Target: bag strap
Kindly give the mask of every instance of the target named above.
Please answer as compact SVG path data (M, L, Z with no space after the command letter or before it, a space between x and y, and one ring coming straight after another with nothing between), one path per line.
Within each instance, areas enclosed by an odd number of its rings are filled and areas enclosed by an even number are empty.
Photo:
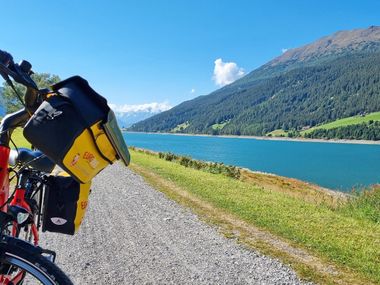
M92 137L96 148L99 153L104 160L106 160L109 164L113 164L113 162L104 155L100 149L97 143L96 144L96 139L92 129L90 127L86 127L87 129L90 133Z

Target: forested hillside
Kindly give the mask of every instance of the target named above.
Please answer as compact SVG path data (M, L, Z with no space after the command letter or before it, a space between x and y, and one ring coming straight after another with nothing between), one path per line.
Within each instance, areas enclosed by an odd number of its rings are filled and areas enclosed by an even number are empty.
M206 96L202 96L190 101L185 102L167 111L132 126L131 130L138 131L172 132L244 135L264 135L271 131L278 129L289 130L299 130L319 124L362 113L368 113L380 110L380 27L370 27L369 29L340 32L299 49L290 50L282 56L272 61L237 81Z

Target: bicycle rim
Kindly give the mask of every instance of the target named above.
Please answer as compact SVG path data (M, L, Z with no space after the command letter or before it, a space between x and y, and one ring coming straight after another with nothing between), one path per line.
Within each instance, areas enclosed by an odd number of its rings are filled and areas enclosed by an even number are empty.
M11 253L5 252L4 256L2 260L2 264L8 267L6 274L0 276L3 280L1 280L0 284L11 284L28 285L37 284L52 285L57 284L52 277L47 274L42 267L38 267L38 264L35 264L23 258L18 256Z

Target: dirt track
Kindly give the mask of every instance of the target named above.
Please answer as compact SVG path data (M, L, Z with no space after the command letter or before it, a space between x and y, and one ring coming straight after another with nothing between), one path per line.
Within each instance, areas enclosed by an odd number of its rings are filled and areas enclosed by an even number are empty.
M146 184L142 178L129 170L118 165L112 165L95 178L88 211L84 222L78 234L70 236L48 233L42 234L42 246L57 250L57 263L71 278L75 284L298 284L299 281L292 270L279 262L242 247L233 240L225 238L214 228L205 224L188 210L183 208Z

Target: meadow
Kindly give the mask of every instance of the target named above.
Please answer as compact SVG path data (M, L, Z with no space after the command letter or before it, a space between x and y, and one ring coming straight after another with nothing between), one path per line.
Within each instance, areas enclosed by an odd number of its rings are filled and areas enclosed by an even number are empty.
M171 160L166 155L139 150L132 150L132 169L143 176L159 190L198 213L206 220L221 227L226 236L236 238L240 241L259 249L264 253L277 257L292 265L303 278L323 283L339 284L341 282L360 284L380 283L380 253L378 249L380 245L380 188L374 187L360 194L343 195L321 190L317 187L297 180L257 173L251 173L244 170L237 178L223 173L213 173L208 166L198 169L181 165L181 159ZM247 227L253 227L287 244L293 248L302 250L314 257L316 261L310 263L293 256L291 252L277 248L266 238L253 240ZM330 273L320 268L333 268ZM244 223L246 227L235 227Z

